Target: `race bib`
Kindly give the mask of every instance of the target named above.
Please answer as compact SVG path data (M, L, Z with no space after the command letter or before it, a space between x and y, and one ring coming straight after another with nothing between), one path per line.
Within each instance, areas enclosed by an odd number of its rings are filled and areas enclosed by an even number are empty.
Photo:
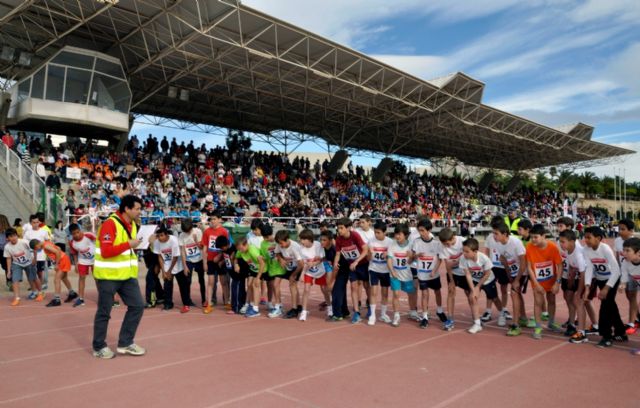
M350 246L342 248L341 252L344 258L348 261L352 261L356 259L360 256L360 253L358 249L355 245Z
M503 268L503 265L500 259L500 255L497 251L492 249L491 251L492 257L493 258L492 261L494 267Z
M434 264L435 261L433 256L419 256L417 262L417 269L418 273L429 275L433 272L433 268Z
M553 264L551 261L538 263L534 265L536 280L540 282L547 281L554 277L553 270Z
M459 264L460 260L460 256L461 258L462 254L457 254L459 255L449 257L449 261L451 264L452 271L453 270L460 271L460 266Z
M198 258L200 254L200 250L196 244L190 244L186 246L185 245L185 250L187 259L193 259Z
M20 255L18 256L14 256L13 258L13 262L21 266L26 266L32 263L26 255Z
M408 257L406 253L397 253L393 255L393 268L397 270L404 270L408 268Z
M172 252L170 251L168 252L163 252L162 254L163 260L166 264L167 263L171 262L172 258Z
M295 263L293 258L284 258L286 262L286 268L288 271L292 271L296 269L296 263Z
M232 265L231 260L229 255L225 253L223 255L225 266L228 269L232 269Z
M515 261L517 260L509 260L511 261L507 261L508 267L509 265L509 270L512 277L514 277L518 274L519 270L519 266L518 262Z
M477 266L473 266L475 267L470 267L469 270L473 280L477 282L478 281L484 276L484 272L481 267Z
M218 250L215 243L217 237L213 236L209 236L208 248L208 252L218 252Z
M597 258L595 259L591 259L591 263L593 264L593 271L596 276L596 277L607 278L611 275L611 271L608 266L606 259L601 258Z
M371 248L372 252L372 262L378 264L385 264L387 260L387 248L379 247L373 247Z
M82 259L89 260L93 260L94 258L94 254L90 252L92 251L87 250L86 252L83 252L79 254Z

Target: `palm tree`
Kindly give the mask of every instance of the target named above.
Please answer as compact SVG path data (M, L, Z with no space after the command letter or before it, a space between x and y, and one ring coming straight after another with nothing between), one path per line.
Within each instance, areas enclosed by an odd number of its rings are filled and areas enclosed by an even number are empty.
M557 176L557 186L558 190L562 192L563 195L565 195L568 188L568 185L570 181L574 178L572 171L568 170L562 170Z
M595 190L599 180L593 172L584 172L579 178L580 185L582 188L583 193L584 191L585 198L591 198L590 193L592 194Z

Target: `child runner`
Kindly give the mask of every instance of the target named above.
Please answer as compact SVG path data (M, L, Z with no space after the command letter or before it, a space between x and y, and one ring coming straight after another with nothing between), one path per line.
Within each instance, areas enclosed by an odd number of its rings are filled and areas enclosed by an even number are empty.
M388 294L390 283L390 279L389 270L387 262L388 250L393 242L390 238L385 235L387 227L385 223L381 221L377 221L374 225L374 238L369 241L369 265L370 287L370 306L371 312L368 321L368 325L373 326L376 322L376 302L381 291L381 312L380 317L383 322L388 323L391 321L386 313L388 300Z
M180 312L185 313L189 312L191 303L189 277L190 272L187 267L185 271L185 263L178 238L169 234L169 230L163 225L156 230L156 235L157 239L154 243L154 253L158 255L160 268L163 272L164 286L164 305L163 310L169 310L174 307L173 298L173 283L174 277L177 280L183 306Z
M439 232L438 236L441 244L441 248L439 256L445 263L448 286L448 295L447 302L449 317L444 323L443 329L449 331L455 327L454 314L455 304L456 286L463 289L468 288L464 271L460 267L459 263L463 252L463 238L455 235L454 231L448 228L444 228Z
M297 285L303 266L302 258L300 254L300 244L290 239L289 232L285 230L281 230L276 233L275 238L278 245L275 250L277 258L280 264L287 272L280 279L289 281L289 286L292 305L291 309L283 316L286 319L294 318L298 316L301 311L301 307L300 296Z
M466 283L465 294L467 295L473 319L473 325L468 329L468 333L475 334L482 330L478 301L480 289L484 291L488 299L494 302L499 312L502 312L502 305L497 295L497 290L495 282L495 278L492 272L492 263L489 257L479 251L479 244L476 239L472 238L463 241L463 256L460 262L460 266L465 273ZM498 321L498 326L503 326L507 323L502 313Z
M372 218L368 215L364 214L359 219L359 223L358 228L355 228L355 230L360 236L368 246L370 241L375 238L375 231L374 231ZM368 278L367 280L363 281L363 284L367 298L366 301L366 305L369 306L370 304L370 283ZM368 310L367 317L370 317L371 313L370 307Z
M601 301L598 319L599 327L599 334L603 337L596 347L604 348L612 346L612 340L621 341L627 341L626 328L621 319L619 311L615 298L620 279L620 270L613 251L607 244L601 243L605 236L604 231L598 227L587 227L585 231L585 241L584 256L588 263L585 278L586 292L590 292L593 286L594 294L597 286L599 290L598 297Z
M561 326L566 329L564 336L573 336L576 331L575 325L576 311L574 299L575 293L578 288L579 282L576 278L575 273L570 273L567 261L567 253L559 244L562 260L563 258L563 266L561 288L563 292L563 296L567 305L568 311L568 320ZM572 230L574 226L574 222L572 218L568 217L561 217L556 222L557 229L559 234L566 230ZM578 247L582 247L578 241L574 241ZM558 243L560 241L558 236Z
M225 279L224 270L221 270L222 258L222 253L215 245L217 236L225 236L229 241L229 233L227 229L222 226L221 212L215 211L208 214L210 226L204 231L202 239L202 247L207 249L207 255L206 260L203 260L203 266L204 270L207 275L207 283L206 298L207 304L202 311L206 314L210 313L213 309L212 304L217 304L217 281L219 280L222 287L223 295L223 300L225 303L228 298L228 292L225 296L226 286L224 283Z
M50 240L49 234L45 229L41 227L42 224L37 214L30 215L30 229L25 228L24 234L23 238L28 242L34 239L43 242ZM47 258L43 251L39 250L34 255L36 259L36 271L43 290L47 288L48 277ZM28 297L28 299L32 300L36 298L39 292L33 290Z
M427 218L423 218L418 221L417 228L419 236L412 241L412 250L413 260L417 262L416 267L419 286L421 293L422 312L423 314L420 321L420 328L428 328L429 320L428 306L429 300L429 289L433 290L435 296L437 309L436 313L441 322L447 322L447 317L442 307L441 280L439 271L440 263L439 255L441 248L439 241L435 240L431 232L433 227L431 221Z
M267 283L270 287L273 299L269 299L268 308L269 312L267 317L272 318L282 317L283 315L280 285L281 279L287 272L278 261L276 255L277 244L274 239L273 228L267 224L263 224L260 228L263 239L260 249L260 252L267 266L264 276L268 276Z
M640 238L628 238L623 244L623 252L625 259L625 261L622 266L621 286L628 287L630 282L634 282L636 285L640 285ZM632 354L640 356L640 349L632 349Z
M202 252L202 238L203 234L199 227L194 227L191 219L183 219L181 223L181 232L178 238L179 244L183 253L186 269L189 276L189 286L195 270L198 278L201 300L204 309L206 302L206 286L204 276L204 270Z
M327 274L327 287L330 291L333 282L332 278L333 272L333 260L335 259L336 253L333 234L328 230L323 230L320 235L320 242L325 252L324 266ZM327 315L327 320L333 320L333 312L331 304L323 301L319 306L319 310L322 311L328 308ZM346 293L343 304L346 308ZM345 312L349 312L347 307Z
M70 252L77 270L78 276L78 290L79 296L74 302L73 307L83 306L87 276L91 276L93 271L93 267L95 260L95 242L96 238L94 234L82 232L80 226L72 223L69 227L72 237L69 243Z
M18 306L20 302L20 293L19 288L23 273L25 273L33 291L37 291L38 295L35 299L39 302L44 299L44 294L41 290L41 285L34 266L33 265L33 257L31 249L28 242L23 239L19 239L17 231L12 228L6 229L7 242L2 255L7 259L7 268L8 270L7 279L11 279L14 298L10 306Z
M46 241L42 242L37 239L33 239L29 243L30 248L35 252L41 251L54 262L55 275L54 282L54 286L55 290L54 297L45 307L54 307L61 306L60 291L61 293L61 281L64 283L69 292L66 302L67 303L79 296L75 293L68 278L68 273L71 269L71 262L68 256L58 248L55 244L50 241Z
M572 334L569 340L571 343L580 344L588 341L585 330L586 318L585 302L583 302L583 298L585 289L584 281L586 268L586 262L583 255L583 249L577 245L577 238L575 232L569 229L566 229L559 233L559 243L561 251L565 254L563 267L567 270L568 278L577 280L577 288L573 297L575 311L576 311L578 323L576 332Z
M247 300L240 313L245 312L246 317L251 318L260 316L259 308L260 296L260 289L261 275L265 272L266 264L258 248L248 244L246 237L242 237L237 241L236 246L237 250L234 265L234 269L236 273L241 273L239 262L240 258L248 265Z
M334 303L333 306L334 316L336 316L338 311L342 311L342 303L343 295L341 291L343 286L346 292L346 282L344 285L339 278L346 272L351 283L351 297L354 314L352 319L352 323L357 323L361 320L359 308L360 300L360 295L364 281L369 281L367 255L368 257L368 247L359 234L351 230L352 222L349 218L342 218L337 221L336 253L336 257L334 261L334 270L339 270L335 278L334 291L338 285L341 290L332 294ZM336 303L337 298L341 301Z
M507 275L511 286L511 294L514 313L513 321L507 333L508 336L517 336L521 334L521 326L535 327L535 318L528 321L525 310L523 293L525 293L528 282L528 276L525 257L526 251L522 241L516 237L510 234L509 227L503 223L496 223L493 228L493 238L497 245L498 255L505 271L507 271ZM503 315L507 318L507 313L503 310Z
M408 224L397 224L394 230L394 241L388 249L388 253L387 264L391 274L390 281L390 285L393 295L393 304L394 316L391 325L398 328L400 322L399 299L400 289L408 294L413 293L415 289L413 282L413 277L410 269L411 255L411 246L408 237L410 233Z
M499 225L503 224L506 225L502 216L494 216L491 221L491 227L494 233L488 235L485 242L485 247L486 253L492 261L493 266L492 271L500 287L501 301L503 308L503 314L507 320L512 320L512 317L507 309L509 294L508 289L510 282L510 275L501 260L499 251L498 250L499 245L495 238L494 234ZM488 298L486 304L486 309L481 318L482 322L487 322L491 320L491 302ZM506 229L508 237L509 232L509 228L507 225Z
M225 268L231 279L230 285L231 309L227 311L227 314L239 314L242 307L246 301L246 276L243 270L241 268L240 272L236 272L233 267L236 256L236 247L228 241L228 239L224 236L219 236L216 240L216 247L222 251L223 261L223 268Z
M555 323L556 295L560 288L562 268L562 260L558 247L552 242L547 240L545 228L541 224L537 224L532 227L530 232L531 240L526 247L526 257L528 265L529 278L532 283L535 301L534 312L536 323L533 335L535 339L542 339L542 309L545 302L545 296L548 303L549 312L550 316L548 325L548 329L554 331L561 331L561 326Z
M522 219L518 225L518 234L525 248L532 238L530 232L533 226L532 222L527 219ZM547 310L547 303L545 299L543 299L541 317L542 321L549 321L549 314ZM528 325L529 328L532 325ZM529 272L524 272L527 274Z
M320 286L326 302L330 303L329 293L327 288L326 273L324 266L325 253L321 245L318 241L314 241L314 236L312 230L306 229L300 232L299 237L301 248L300 252L304 265L303 269L304 277L304 290L302 298L302 311L299 317L299 321L306 321L308 314L308 301L311 285L316 284ZM330 307L328 312L331 312Z
M626 286L625 292L629 303L629 316L627 326L627 334L635 334L638 328L640 328L640 315L638 312L638 302L637 295L639 286L637 281L630 280ZM629 219L623 219L618 222L619 235L614 242L614 246L618 261L621 267L625 261L624 252L624 242L633 237L633 233L635 225L633 221Z

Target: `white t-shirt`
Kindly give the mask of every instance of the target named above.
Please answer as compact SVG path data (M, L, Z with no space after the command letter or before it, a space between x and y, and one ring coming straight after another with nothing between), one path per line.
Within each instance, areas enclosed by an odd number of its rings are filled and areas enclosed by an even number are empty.
M381 273L389 273L387 262L388 250L394 241L388 237L386 237L381 241L374 237L373 239L368 242L369 248L371 252L372 256L371 260L369 263L369 270L374 272Z
M198 245L202 240L203 232L195 226L190 233L181 232L178 239L180 246L184 246L185 249L186 259L187 262L194 263L202 262L202 252Z
M565 277L563 271L563 278L567 279L570 271L571 270L575 271L576 279L578 276L578 274L585 273L587 267L583 252L584 251L583 247L576 245L576 246L573 252L569 254L567 253L563 261L566 265L566 270L567 275Z
M640 264L634 264L625 260L626 261L622 264L621 271L622 275L621 276L621 282L625 284L632 280L636 282L636 284L640 284Z
M526 255L526 250L522 241L514 236L509 236L508 240L506 244L497 243L497 248L499 255L505 258L509 267L509 272L511 277L515 277L520 271L520 256ZM522 271L525 273L527 271Z
M392 267L399 280L407 282L414 280L410 269L409 260L411 253L411 245L409 241L405 242L405 244L401 246L394 240L388 250L388 256L392 261Z
M423 281L437 279L440 277L438 270L440 264L439 255L442 249L442 246L436 238L432 236L430 241L426 241L419 237L412 242L412 250L416 264L418 279Z
M85 233L83 237L80 241L76 241L72 239L69 243L71 249L73 253L77 254L78 260L78 264L88 266L94 265L95 257L95 242L96 238L93 234Z
M29 243L31 240L36 239L42 243L49 240L49 236L48 232L41 228L36 231L36 230L31 229L27 231L24 231L23 238ZM43 250L39 250L36 255L36 261L46 261L46 256Z
M15 245L7 241L4 249L3 256L6 258L12 257L12 263L18 265L22 267L27 267L32 264L33 256L28 242L24 239L18 239Z
M599 281L607 281L606 285L612 288L614 287L620 275L620 269L614 253L610 246L601 242L596 250L594 250L590 247L585 247L583 252L587 263L587 269L585 275L585 284L590 284L593 278Z
M178 240L175 236L169 236L168 241L163 243L158 240L155 241L153 247L153 252L161 256L163 260L164 268L164 272L168 272L170 268L172 261L173 257L178 257L177 262L172 271L173 275L177 274L183 271L183 266L181 258L180 247Z
M256 247L256 248L260 248L264 237L255 235L251 230L247 235L247 241L249 245L252 245Z
M463 250L463 244L464 239L459 236L455 236L455 242L451 247L447 247L441 244L441 248L439 256L441 260L449 261L452 265L452 272L454 275L463 276L465 275L464 271L460 268L460 260L462 256Z
M370 241L375 240L375 232L373 228L369 228L369 230L368 231L364 231L364 230L360 228L356 228L355 230L360 236L363 239L364 243L368 245Z
M489 251L489 255L492 262L494 268L504 269L504 266L500 260L499 245L500 245L495 239L493 234L489 234L485 241L485 245Z
M561 247L558 238L557 242L557 246L560 252L563 261L563 265L562 278L567 279L568 279L568 264L567 259L568 255L566 251L564 251ZM575 240L576 248L577 249L578 249L582 250L582 246L579 241Z
M620 265L621 265L626 261L624 257L623 250L624 239L620 237L616 237L614 241L614 248L617 259Z
M302 245L300 247L300 254L305 265L304 268L304 272L305 274L314 278L320 278L326 273L323 262L322 262L325 256L325 252L321 245L318 241L314 241L310 249ZM317 263L315 262L320 262L313 266L309 266L310 263Z
M481 252L477 252L477 260L468 259L463 256L460 261L460 265L463 270L469 270L471 277L474 282L479 282L482 278L487 270L489 272L489 276L483 285L486 285L490 283L495 279L492 270L493 265L491 260L488 256Z
M297 242L290 239L289 244L290 244L288 248L283 248L277 244L275 251L276 254L280 254L286 262L286 268L288 272L294 271L297 267L297 263L303 259L300 252L302 246Z

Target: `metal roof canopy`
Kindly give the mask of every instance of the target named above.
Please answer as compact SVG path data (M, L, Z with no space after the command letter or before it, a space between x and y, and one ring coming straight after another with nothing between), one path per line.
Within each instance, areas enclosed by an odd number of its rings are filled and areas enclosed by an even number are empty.
M97 50L119 58L125 68L133 94L132 112L262 133L283 129L319 137L338 146L427 159L453 157L468 165L501 169L518 170L581 162L592 162L635 152L591 141L592 127L580 123L561 130L552 128L497 110L481 103L484 84L460 72L427 82L359 53L231 0L122 0L118 2L86 0L0 0L0 44L32 53L33 67L66 44ZM0 60L0 77L20 79L29 71L13 62ZM168 85L189 91L188 102L168 96Z

